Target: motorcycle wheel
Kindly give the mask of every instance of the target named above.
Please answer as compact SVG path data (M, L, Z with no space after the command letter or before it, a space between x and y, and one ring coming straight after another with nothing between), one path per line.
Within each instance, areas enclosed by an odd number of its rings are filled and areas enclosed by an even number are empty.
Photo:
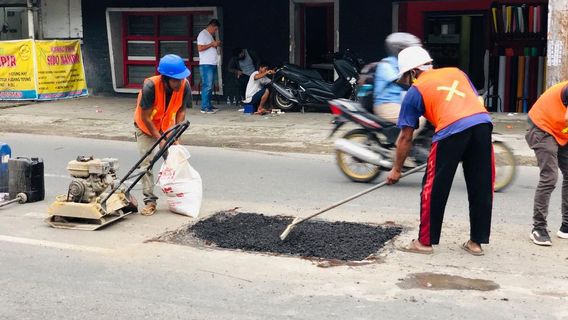
M353 181L356 182L368 183L376 179L381 173L381 167L376 165L367 163L360 160L353 156L338 150L336 150L336 157L338 165L343 174ZM357 129L348 132L342 137L347 140L351 140L368 145L378 144L378 141L374 139L370 139L366 131L361 129Z
M516 175L516 163L513 152L511 150L505 143L498 141L493 141L493 145L495 165L495 174L494 191L499 192L503 191L512 184Z
M280 109L283 111L292 111L296 109L297 108L297 104L287 99L275 90L273 88L272 97L272 101L274 108ZM288 81L279 81L278 84L285 88L285 89L290 92L294 92L290 86L287 82Z

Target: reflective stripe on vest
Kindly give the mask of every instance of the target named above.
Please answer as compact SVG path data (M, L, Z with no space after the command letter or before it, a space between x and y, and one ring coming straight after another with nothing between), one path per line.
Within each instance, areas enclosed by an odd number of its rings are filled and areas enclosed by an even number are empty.
M421 94L424 102L425 110L424 116L434 125L436 132L463 118L480 113L487 113L487 111L479 100L477 94L472 87L468 77L460 70L456 68L442 68L427 71L420 75L414 85Z
M176 115L183 103L183 96L187 80L182 81L182 84L179 90L172 92L167 109L165 105L166 97L165 86L161 76L158 75L147 79L143 82L150 81L154 82L155 94L155 98L152 108L153 108L150 119L156 128L161 132L165 132L172 126L175 124ZM135 113L135 122L139 129L148 135L151 135L150 130L147 128L142 119L142 108L139 106L142 98L142 90L138 93L137 107Z
M562 133L563 129L567 127L565 119L566 107L563 103L561 98L562 90L568 83L568 81L564 81L553 86L544 92L538 99L529 111L528 115L531 120L537 127L553 136L558 143L563 146L568 143L568 134Z

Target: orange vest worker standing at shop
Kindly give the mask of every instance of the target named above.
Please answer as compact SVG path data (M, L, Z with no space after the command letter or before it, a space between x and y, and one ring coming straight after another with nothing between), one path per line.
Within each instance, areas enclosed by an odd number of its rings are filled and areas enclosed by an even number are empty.
M418 238L400 249L408 252L429 254L433 252L432 246L439 243L444 212L455 173L460 162L462 162L467 187L469 204L470 231L469 240L462 244L461 248L473 255L484 255L481 245L489 242L491 224L494 171L493 154L491 138L492 128L491 118L479 100L475 89L467 76L457 68L444 68L432 70L432 59L427 51L420 47L411 47L400 51L398 58L400 76L399 83L410 87L402 103L398 122L401 132L397 141L396 159L387 181L390 185L400 180L403 164L412 145L413 132L418 126L418 119L422 115L434 125L435 130L421 193L420 225Z
M535 194L533 212L533 228L529 237L536 245L551 246L552 242L548 232L547 218L551 193L555 188L558 177L558 167L563 175L561 211L562 215L562 224L556 236L561 239L568 239L568 128L568 80L551 87L538 99L529 112L529 130L526 135L526 140L530 148L534 150L540 171L540 179Z
M185 121L185 108L191 107L191 89L187 78L191 75L182 58L176 55L170 54L163 57L160 61L158 68L159 75L148 78L144 81L144 85L138 96L137 105L134 116L135 124L135 135L140 156L144 156L162 134L171 127ZM142 216L155 214L157 198L154 193L154 175L150 172L145 175L142 180L145 207L141 211ZM151 157L147 157L141 165L143 167L149 164ZM163 140L159 147L165 146Z

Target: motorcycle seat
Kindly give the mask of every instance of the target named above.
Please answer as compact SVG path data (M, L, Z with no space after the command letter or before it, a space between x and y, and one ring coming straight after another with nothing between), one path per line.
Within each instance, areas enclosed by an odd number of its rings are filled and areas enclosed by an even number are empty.
M362 114L363 113L364 113L366 117L378 123L384 128L396 127L397 125L396 123L390 122L384 119L379 117L374 114L367 111L368 110L363 110Z
M319 72L315 70L311 69L305 69L297 65L291 64L286 64L283 66L293 72L304 75L305 76L310 78L319 80L323 80L323 78Z
M384 128L396 127L396 124L388 121L375 115L374 113L370 112L361 104L359 102L353 101L346 99L338 99L341 103L350 105L351 108L355 109L358 113L371 120L378 123Z

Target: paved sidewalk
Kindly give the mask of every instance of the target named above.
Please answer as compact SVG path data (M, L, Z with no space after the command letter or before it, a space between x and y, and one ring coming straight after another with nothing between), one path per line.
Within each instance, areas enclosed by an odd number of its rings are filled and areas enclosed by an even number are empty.
M187 117L191 122L190 128L185 134L183 140L188 145L222 147L270 151L328 154L333 152L333 139L327 139L330 132L332 116L325 112L308 112L303 114L298 112L261 116L249 116L237 111L239 107L232 105L221 105L218 114L201 114L198 109L188 109ZM83 98L26 104L5 102L0 103L0 132L29 133L133 141L133 114L136 102L135 97L89 97ZM495 122L495 131L503 134L502 138L511 147L522 164L533 164L534 158L532 151L527 147L523 136L526 129L526 114L504 114L492 114ZM344 126L342 132L355 127Z

